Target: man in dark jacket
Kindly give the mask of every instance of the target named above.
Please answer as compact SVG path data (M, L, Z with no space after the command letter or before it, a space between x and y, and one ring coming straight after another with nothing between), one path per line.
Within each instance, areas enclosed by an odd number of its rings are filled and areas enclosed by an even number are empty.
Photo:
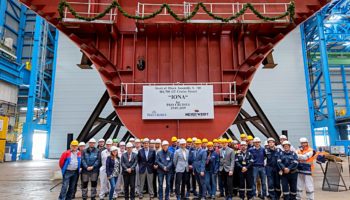
M145 180L147 176L147 186L150 197L151 198L155 197L154 196L153 185L153 169L154 169L156 153L155 150L149 148L149 142L150 142L148 138L144 138L143 143L143 148L139 150L137 156L138 156L138 160L140 179L140 187L142 192L143 187L144 189ZM143 197L143 193L141 192L139 198L142 199Z
M200 139L197 139L195 142L196 149L193 151L192 152L189 159L191 160L192 165L188 167L192 168L196 178L196 180L199 186L199 199L204 199L206 198L206 194L205 175L205 164L207 156L207 151L203 149L202 149L201 145L202 143Z
M166 181L165 196L164 200L169 200L170 188L170 180L171 174L173 170L173 155L168 149L169 145L168 141L164 140L162 143L162 150L160 150L157 154L156 159L156 163L158 166L158 194L159 200L163 200L163 185L164 177Z
M234 169L238 169L233 173L237 173L239 176L240 183L239 184L239 196L241 200L245 199L245 193L247 194L248 200L251 200L253 197L252 189L253 179L253 172L252 167L254 162L253 155L248 151L247 150L248 147L246 141L242 141L240 145L241 150L237 152L237 154L235 160L235 166L238 166Z
M133 152L133 147L132 143L128 142L126 146L127 152L125 152L122 156L121 161L122 171L124 182L125 200L129 200L129 196L131 200L135 200L135 186L136 172L137 158L137 154ZM129 189L130 186L130 191Z
M84 150L82 157L82 194L83 200L87 200L88 187L88 183L90 179L91 182L91 200L95 200L96 196L96 190L99 171L101 160L99 152L99 150L95 147L96 141L94 138L91 138L88 143L89 143L89 147L88 148Z
M271 200L279 200L281 195L281 191L279 169L277 163L278 158L280 154L281 150L275 146L275 139L273 138L268 138L267 143L268 141L269 148L265 149L266 158L266 172L268 185L268 189Z
M252 190L253 188L253 196L256 196L256 192L257 184L256 185L259 176L260 177L262 189L262 193L258 195L261 199L264 199L266 196L266 179L265 162L264 164L265 156L265 149L261 146L261 142L260 138L256 137L253 140L254 147L250 148L249 151L253 156L254 157L253 172L253 176L254 180Z
M208 193L209 196L213 199L215 199L216 192L217 186L217 175L219 170L220 162L219 158L219 154L216 153L212 142L208 142L207 147L208 148L207 155L206 163L205 168L205 182L207 187Z

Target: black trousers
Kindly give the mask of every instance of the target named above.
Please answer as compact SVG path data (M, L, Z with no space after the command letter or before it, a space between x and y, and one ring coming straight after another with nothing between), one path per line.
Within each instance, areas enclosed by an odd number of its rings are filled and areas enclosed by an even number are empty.
M136 174L134 173L128 174L130 173L123 173L124 185L125 196L125 200L129 200L129 196L131 200L134 200L135 198L135 184ZM129 189L130 187L130 191Z
M239 174L240 181L239 184L239 197L242 199L244 199L247 195L248 199L252 199L253 197L252 189L253 179L253 172L251 169L243 173L240 171L234 172L238 174ZM246 192L246 195L245 194Z
M153 174L153 185L154 197L157 197L157 172L156 170Z
M175 192L177 197L181 197L181 199L184 199L185 197L185 188L189 178L189 173L185 171L186 172L178 172L176 173L175 186ZM180 185L181 187L181 192L180 189Z
M233 195L237 196L236 195L238 194L240 182L240 174L241 172L239 168L237 167L234 168L233 181Z
M225 196L228 198L232 198L233 188L233 175L231 176L229 176L229 172L227 172L223 170L223 171L220 172L221 179L223 183L225 191Z

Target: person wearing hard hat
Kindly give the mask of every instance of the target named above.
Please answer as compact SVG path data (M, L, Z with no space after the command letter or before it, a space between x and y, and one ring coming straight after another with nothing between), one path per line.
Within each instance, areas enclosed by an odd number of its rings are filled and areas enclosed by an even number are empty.
M174 157L173 161L176 175L175 186L175 191L177 200L180 200L185 199L185 187L189 177L189 167L188 163L189 155L189 151L186 147L186 140L182 138L181 140L180 138L179 144L180 148L175 151ZM181 189L180 191L180 187L181 185Z
M118 147L119 140L115 138L116 139L111 140L113 141L112 146ZM118 150L119 152L119 149Z
M130 138L129 141L133 146L134 148L135 146L135 138Z
M193 141L192 138L187 138L186 143L186 147L190 152L191 147L192 149L192 145Z
M239 186L240 180L239 173L234 173L233 176L233 196L237 196L239 191ZM234 150L235 156L240 150L240 146L238 141L236 140L232 140L232 149ZM238 170L237 165L235 165L234 172L239 171L239 168Z
M161 143L161 141L158 137L155 141L155 146L156 152L157 152L161 150L162 150Z
M248 150L254 146L253 143L253 139L255 138L251 135L248 135L247 138L246 143L247 141L248 149Z
M75 186L74 192L72 198L73 199L75 198L77 190L78 180L79 182L79 176L81 179L81 166L80 164L79 173L80 174L78 174ZM84 150L86 145L85 142L80 142L78 146L78 151L82 154Z
M118 154L118 149L116 146L112 146L110 149L110 155L107 157L106 162L106 171L107 179L109 180L110 186L109 196L109 200L113 200L114 196L114 193L117 181L121 171L120 168L120 160ZM106 143L107 145L108 141L108 139Z
M241 133L240 136L240 140L243 141L247 141L247 135L245 133Z
M228 145L228 140L223 138L222 143L223 147L220 150L220 165L219 169L222 183L225 191L225 196L228 200L232 200L233 192L233 175L235 164L235 154L233 150L234 149L229 148Z
M137 159L137 155L133 150L133 144L129 141L126 145L126 149L127 151L122 155L121 162L123 178L124 182L125 200L134 199L135 199L135 187L136 171Z
M209 141L207 140L209 139L203 138L202 141L202 148L205 150L207 150L207 145Z
M99 139L98 143L98 147L97 147L100 151L101 153L104 149L105 151L105 139L101 138L102 139Z
M62 154L59 161L59 165L61 169L62 173L63 180L62 181L62 185L59 197L59 200L62 200L71 199L74 194L74 190L76 186L79 173L79 171L81 163L81 152L78 151L78 146L79 142L77 140L73 140L70 145L70 149L62 153Z
M140 184L140 191L139 198L142 199L143 197L143 190L146 178L147 178L147 184L148 192L150 196L150 198L154 198L153 183L153 171L155 163L156 154L155 150L151 150L149 147L149 142L151 141L147 138L143 138L143 148L139 150L138 154L137 155L139 168Z
M156 140L152 139L151 138L149 148L153 150L155 150L155 141Z
M143 187L142 190L140 186L140 181L139 166L137 162L136 169L136 174L135 191L137 196L142 196L143 191ZM134 153L138 154L139 150L141 150L142 146L141 140L137 138L138 139L135 139L133 151Z
M276 146L278 147L277 148L281 149L282 152L284 149L282 144L284 141L288 141L288 139L286 135L281 135L280 134L279 139L280 144ZM291 151L297 152L296 151L296 150L293 146L292 144L290 147Z
M186 198L189 198L191 192L196 196L198 195L196 191L196 179L192 168L190 168L189 171L189 177L187 183L187 187ZM194 143L197 138L193 137L195 138L187 138L187 147L186 147L190 154L195 150Z
M173 136L171 139L171 143L172 143L170 147L169 146L169 150L174 156L175 151L178 149L177 142L178 141L177 137ZM170 195L171 197L174 196L174 188L175 176L175 172L174 169L171 173L170 184Z
M101 153L101 166L99 172L100 187L100 191L99 198L102 199L109 193L109 185L107 176L106 171L106 161L108 157L109 155L110 157L110 150L113 143L112 139L107 139L105 146L105 151L104 149Z
M159 151L156 156L156 162L158 174L158 198L161 200L166 199L164 200L169 200L170 188L170 181L171 171L173 171L173 155L174 154L169 151L169 142L165 140L163 141L162 142L162 150ZM163 184L165 178L165 186L166 184L165 191L165 198L163 198Z
M220 163L220 159L219 154L216 153L213 142L208 142L207 147L208 147L207 154L205 169L205 183L207 187L208 195L211 197L209 198L215 199L217 186L217 176L219 169Z
M235 161L237 171L235 171L239 176L239 181L240 179L239 186L239 195L240 199L245 199L246 195L248 200L254 199L253 198L252 188L253 182L253 167L254 159L253 155L248 151L247 141L241 141L240 146L240 151L236 154Z
M314 198L314 185L312 175L313 165L315 152L309 145L307 138L303 137L300 140L301 147L297 150L298 162L299 160L298 171L297 192L297 200L302 199L302 195L304 188L306 191L306 199L309 200L313 200Z
M117 198L119 194L124 194L124 181L121 170L120 171L120 176L118 176L118 179L116 185L114 194L114 198ZM123 155L126 151L126 145L124 141L121 141L119 144L118 156L121 161L122 154Z
M281 176L282 189L283 193L284 200L295 200L297 195L297 187L298 175L297 171L298 163L298 157L296 153L290 149L291 145L289 141L283 141L282 145L284 149L279 156L277 161L279 169L279 173Z
M268 146L269 147L265 149L266 161L266 168L265 166L266 172L268 187L268 189L270 197L272 200L277 200L280 198L281 194L281 185L278 165L277 162L278 158L281 153L280 149L276 147L275 143L275 139L271 137L267 139Z
M96 199L97 189L96 190L99 172L99 169L101 161L100 151L95 146L97 141L93 138L91 138L88 143L89 147L85 149L82 155L82 195L83 199L87 199L88 193L88 187L89 179L91 182L91 196L90 194L91 199Z
M134 142L135 145L133 151L134 153L138 153L139 151L139 149L140 151L142 147L142 143L140 139L135 139L135 144Z
M205 175L205 166L207 155L207 154L206 150L202 149L201 144L202 146L202 141L199 139L198 138L195 142L195 148L190 155L189 162L189 168L192 168L195 175L196 180L199 186L199 190L198 197L200 199L204 199L206 198L206 194Z
M254 180L252 190L253 196L256 196L256 190L258 177L260 178L261 182L261 194L257 195L263 200L266 196L266 173L264 163L265 165L265 150L261 145L261 140L259 137L255 137L253 140L254 147L250 148L249 151L253 156L254 157L253 170L253 178Z

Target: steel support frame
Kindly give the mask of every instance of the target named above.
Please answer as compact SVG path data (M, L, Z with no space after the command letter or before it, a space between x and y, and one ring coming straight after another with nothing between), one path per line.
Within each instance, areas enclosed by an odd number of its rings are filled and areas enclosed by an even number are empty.
M37 130L45 131L47 135L46 147L45 152L45 157L47 158L49 154L49 145L52 115L54 88L54 84L56 68L58 38L59 32L51 26L39 16L35 14L35 24L31 56L30 58L22 58L31 61L31 66L29 82L29 89L24 92L27 99L25 103L27 107L26 120L23 126L21 160L32 160L33 137L34 131ZM32 15L33 17L32 11L28 11L32 13L27 13L27 16ZM40 112L35 112L36 110L40 110Z
M110 98L107 91L104 92L104 93L97 104L94 110L85 124L78 137L77 138L78 141L82 141L86 142L97 134L105 127L109 125L109 127L103 137L106 141L109 137L110 139L113 133L113 138L117 138L121 127L123 125L121 121L115 111L112 111L106 118L102 117L101 118L101 114L110 99ZM123 138L126 136L131 135L129 131Z
M255 113L254 112L254 117L242 108L233 125L236 125L240 133L246 133L246 134L254 136L254 134L249 127L248 122L249 122L256 128L265 136L268 138L268 137L272 137L277 141L279 141L279 137L276 131L271 123L254 97L250 90L248 90L246 97L246 99L249 104L253 109ZM227 134L228 135L232 138L236 138L233 133L231 129L228 129Z

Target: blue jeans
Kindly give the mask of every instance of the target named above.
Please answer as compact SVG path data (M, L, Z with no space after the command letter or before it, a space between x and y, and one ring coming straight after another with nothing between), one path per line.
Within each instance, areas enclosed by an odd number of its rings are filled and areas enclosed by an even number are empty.
M109 180L110 185L109 200L112 200L113 198L113 196L115 188L118 178L119 177L111 177Z
M263 166L254 166L253 169L253 179L254 179L253 183L252 192L253 196L256 196L256 184L258 176L260 177L262 190L262 197L265 197L266 195L266 176L265 167Z
M206 171L205 174L205 182L207 189L209 195L211 196L215 196L216 194L217 183L216 178L217 180L217 174L214 174L208 171Z
M74 193L75 187L77 180L78 174L78 170L74 171L72 171L66 170L63 176L62 185L61 191L59 196L59 200L71 200Z
M269 194L272 200L276 200L280 199L281 193L281 188L280 184L281 184L280 180L280 176L278 172L280 170L276 167L271 167L267 166L266 169L267 180L268 184L268 188Z
M159 172L158 175L158 192L159 200L163 200L163 185L164 177L166 182L165 195L165 200L169 200L170 186L170 180L171 174L169 173L163 173Z
M199 186L199 191L198 196L199 194L199 199L207 197L206 196L206 190L207 192L206 188L207 190L205 183L205 176L201 176L200 173L201 172L196 172L195 170L195 174L196 180Z

